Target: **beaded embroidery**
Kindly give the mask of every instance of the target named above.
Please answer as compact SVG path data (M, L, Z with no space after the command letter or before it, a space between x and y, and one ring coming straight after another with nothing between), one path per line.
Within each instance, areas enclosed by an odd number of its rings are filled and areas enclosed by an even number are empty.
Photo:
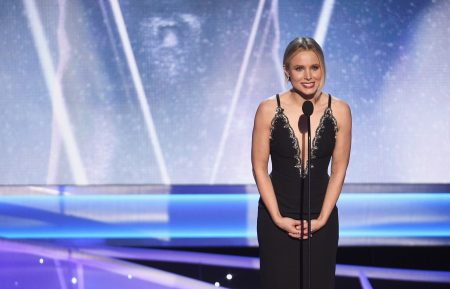
M284 123L283 127L289 129L289 135L291 139L292 143L293 146L296 152L295 156L296 162L295 167L299 170L300 174L301 177L302 175L302 161L300 157L301 153L297 137L296 137L294 132L290 124L288 119L284 113L284 109L280 107L277 107L275 116L274 117L272 121L270 139L272 139L272 132L274 128L275 123L277 119L281 119Z
M304 172L303 171L302 161L301 157L301 151L298 139L295 135L293 128L291 126L287 117L284 113L284 109L280 107L276 107L276 113L271 123L270 140L272 140L272 135L276 121L280 118L284 123L283 127L289 129L289 135L292 141L293 146L296 152L295 156L296 162L295 166L299 171L300 177L305 178L308 173L308 165L310 160L308 158ZM311 155L311 159L315 159L317 157L315 153L318 148L318 142L321 138L322 132L325 128L324 122L327 117L331 119L334 129L334 138L336 135L337 130L338 132L337 121L333 115L330 106L324 112L320 120L319 125L316 130L314 138L312 142ZM313 168L313 165L310 167Z
M272 135L276 120L279 118L282 118L284 114L283 113L283 108L279 107L276 108L276 113L273 118L271 123L270 136L270 140L272 140Z
M327 117L329 117L333 123L334 133L334 137L335 137L338 130L337 123L336 119L335 118L332 113L332 111L330 107L328 107L325 111L323 115L320 120L319 125L316 130L315 132L315 136L312 142L311 155L311 159L313 159L317 157L315 153L317 151L318 147L317 142L321 139L322 133L322 132L325 128L324 121Z

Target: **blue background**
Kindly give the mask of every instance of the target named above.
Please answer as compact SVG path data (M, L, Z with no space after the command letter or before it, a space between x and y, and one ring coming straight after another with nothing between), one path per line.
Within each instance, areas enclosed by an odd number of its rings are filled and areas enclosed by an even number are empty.
M0 101L0 184L251 184L250 144L254 113L262 100L287 88L282 80L281 58L284 48L290 40L299 35L316 36L323 3L318 1L118 1L128 39L122 40L119 31L120 26L111 1L36 1L35 9L25 8L24 2L9 0L1 3L0 86L2 90ZM331 16L322 43L326 57L327 71L326 91L347 101L352 108L354 129L351 161L346 181L354 183L449 183L448 165L450 160L449 132L450 106L447 101L449 92L450 3L446 1L422 1L324 1L331 6ZM53 112L62 111L51 97L56 88L46 82L47 78L59 83L69 129L58 128L59 117ZM125 54L127 42L131 47L143 89L145 103L138 101L137 86L130 69L130 59ZM150 134L142 107L147 103L155 133ZM41 23L45 46L36 41L36 19ZM42 51L49 53L54 73L43 64Z

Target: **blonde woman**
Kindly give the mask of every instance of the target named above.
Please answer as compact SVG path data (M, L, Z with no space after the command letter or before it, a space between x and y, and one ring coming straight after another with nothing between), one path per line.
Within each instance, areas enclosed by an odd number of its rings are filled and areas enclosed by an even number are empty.
M252 159L253 173L260 195L257 226L260 258L262 288L273 289L307 288L308 266L308 238L311 238L311 287L319 289L334 288L336 257L339 236L338 213L336 204L341 191L349 161L351 142L351 112L347 103L323 91L326 73L324 56L321 48L313 38L301 37L290 42L284 53L283 65L285 77L293 85L291 89L264 100L258 107L255 117L252 140ZM308 149L306 119L302 112L302 105L307 99L313 103L314 109L310 120L312 137L311 160L308 160ZM308 236L307 210L308 206L307 191L309 184L311 189L311 229L312 235ZM272 173L268 174L269 155L272 163ZM327 172L331 160L331 175ZM312 164L308 172L308 162ZM310 185L308 179L309 173L311 180Z

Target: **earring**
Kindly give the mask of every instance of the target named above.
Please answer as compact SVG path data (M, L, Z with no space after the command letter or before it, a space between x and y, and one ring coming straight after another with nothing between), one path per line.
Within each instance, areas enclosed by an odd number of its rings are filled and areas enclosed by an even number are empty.
M292 80L291 79L290 75L288 75L287 80L288 82Z

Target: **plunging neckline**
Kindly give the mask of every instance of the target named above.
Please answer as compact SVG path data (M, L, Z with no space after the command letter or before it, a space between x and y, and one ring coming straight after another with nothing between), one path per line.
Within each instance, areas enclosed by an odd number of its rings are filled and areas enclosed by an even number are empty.
M277 93L276 97L277 103L276 112L272 121L270 136L272 140L272 134L275 127L275 123L278 118L284 123L282 128L288 129L289 133L289 137L291 140L293 147L296 152L294 156L296 162L294 166L298 169L301 178L305 178L309 173L309 165L313 160L317 158L316 154L318 149L318 142L322 136L321 131L325 129L325 120L329 117L331 122L334 127L334 137L336 137L336 132L338 131L337 122L332 112L331 101L331 95L328 95L328 104L319 120L319 124L315 130L314 136L311 143L311 160L309 159L305 163L305 167L303 167L302 150L299 140L291 124L289 119L285 113L281 105L279 96ZM314 164L311 164L311 169L314 168Z
M306 176L309 172L308 168L309 166L310 159L308 158L304 168L304 165L303 167L302 149L301 149L299 140L293 128L290 123L290 121L286 114L284 112L284 108L283 110L280 106L281 110L280 113L282 114L284 118L289 130L290 130L290 134L294 140L296 144L295 147L297 151L297 156L300 163L300 168L301 175ZM324 111L319 121L319 123L315 131L314 136L311 142L311 159L315 158L314 157L314 150L319 131L320 128L323 124L326 114L327 116L327 111L332 109L328 106ZM299 119L301 116L300 114Z

